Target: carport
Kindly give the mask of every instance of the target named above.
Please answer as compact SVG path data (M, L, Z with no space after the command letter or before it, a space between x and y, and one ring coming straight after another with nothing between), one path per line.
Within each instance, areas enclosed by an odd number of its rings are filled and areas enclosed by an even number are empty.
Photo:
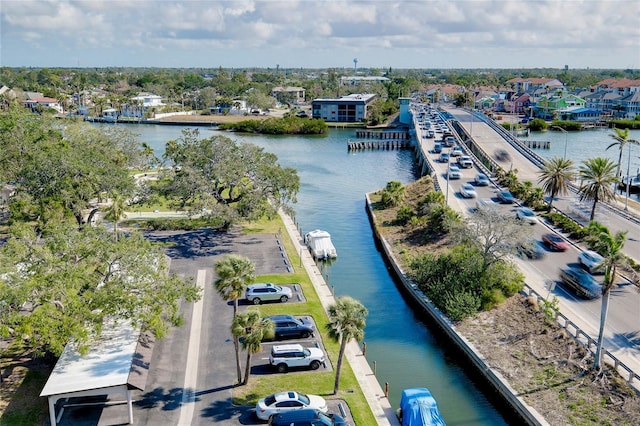
M68 343L39 396L48 398L50 420L51 426L56 426L61 419L65 408L86 405L95 405L96 403L83 403L81 398L110 395L114 394L122 396L125 400L118 400L108 404L128 404L128 422L133 424L133 415L131 391L135 389L144 390L148 373L152 347L141 335L140 330L134 328L128 323L105 325L99 339L92 343L86 355L80 355L74 343ZM61 399L66 400L56 414L56 404ZM69 403L70 398L80 398L77 403Z

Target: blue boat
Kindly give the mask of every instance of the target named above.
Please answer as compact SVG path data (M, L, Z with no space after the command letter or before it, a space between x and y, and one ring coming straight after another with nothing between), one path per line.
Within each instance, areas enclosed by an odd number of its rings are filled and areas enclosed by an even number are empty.
M402 426L447 426L438 410L437 404L430 391L425 388L409 388L402 391L400 406L398 412Z

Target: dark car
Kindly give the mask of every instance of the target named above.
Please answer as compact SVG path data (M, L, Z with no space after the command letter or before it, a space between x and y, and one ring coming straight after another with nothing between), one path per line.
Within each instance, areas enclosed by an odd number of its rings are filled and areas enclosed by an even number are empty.
M554 251L566 251L569 247L568 243L563 238L556 234L549 233L542 236L542 240L545 245Z
M512 195L510 191L500 191L498 194L498 198L501 203L510 204L514 203L515 199L513 195Z
M290 315L275 315L264 318L265 320L270 319L274 324L274 335L275 339L307 338L314 335L314 327L311 321L305 318L297 318Z
M543 258L546 253L544 248L536 239L532 239L524 242L519 245L517 249L518 255L523 258L530 259L534 260Z
M501 150L497 150L495 154L497 159L500 161L508 161L510 160L510 156L508 152L505 150L499 149Z
M318 410L306 409L279 413L272 416L271 417L268 424L274 426L346 426L347 424L343 418L335 414L325 414Z
M590 299L598 298L602 296L602 288L595 278L584 269L575 267L571 267L566 269L562 269L560 273L560 277L562 281L566 286L571 288L578 296Z

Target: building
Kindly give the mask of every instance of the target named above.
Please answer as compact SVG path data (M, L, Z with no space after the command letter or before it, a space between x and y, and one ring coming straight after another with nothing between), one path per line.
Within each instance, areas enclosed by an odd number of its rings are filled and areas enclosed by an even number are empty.
M387 77L377 76L344 76L340 78L340 82L341 86L350 87L354 87L363 85L364 87L368 87L372 84L377 83L385 83L391 80Z
M40 108L49 109L53 109L60 113L64 112L62 107L57 99L46 97L41 93L33 92L25 92L25 99L23 102L24 106L31 109L33 112L37 112Z
M376 98L377 94L353 94L334 99L316 99L312 101L312 118L317 119L322 119L327 122L361 122L367 120L367 106Z
M305 100L305 89L301 87L295 87L291 86L283 87L279 86L272 89L271 95L279 101L277 102L286 103L303 103Z

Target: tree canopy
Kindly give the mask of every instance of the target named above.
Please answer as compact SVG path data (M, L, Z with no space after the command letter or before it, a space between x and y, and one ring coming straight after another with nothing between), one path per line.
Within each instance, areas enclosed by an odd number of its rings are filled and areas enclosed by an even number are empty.
M272 213L278 208L291 202L295 202L300 185L300 180L294 168L280 166L277 162L277 156L253 144L236 142L225 136L215 136L208 138L200 138L198 130L186 129L178 140L169 141L166 146L165 160L170 162L172 166L166 173L168 180L165 187L165 194L178 200L182 208L195 212L201 212L203 208L215 211L219 214L238 215L243 218L251 219Z
M0 314L3 335L12 337L41 353L48 352L59 355L70 340L74 340L81 348L93 337L100 334L104 320L130 320L133 324L152 331L159 339L165 335L169 326L181 324L182 318L179 312L180 300L195 301L200 297L196 287L168 273L168 267L162 248L135 233L116 241L111 234L102 228L85 227L81 229L62 223L53 224L43 229L39 236L29 224L19 223L12 226L10 236L6 244L0 247L0 298L3 302Z

